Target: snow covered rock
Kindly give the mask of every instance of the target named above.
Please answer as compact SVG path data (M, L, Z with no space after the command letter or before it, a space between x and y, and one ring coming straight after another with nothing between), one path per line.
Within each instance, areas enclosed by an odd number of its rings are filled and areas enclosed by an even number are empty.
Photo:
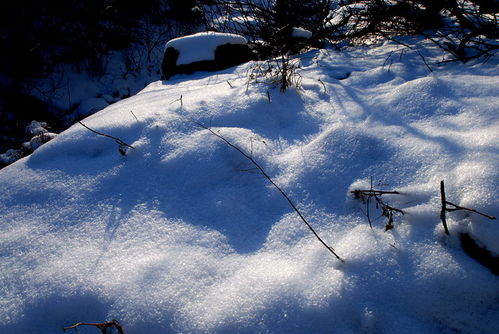
M6 153L0 154L0 167L8 165L22 158L22 155L20 150L19 150L10 149L5 152Z
M40 122L33 120L26 128L25 130L28 136L32 138L29 141L22 144L23 149L27 152L31 153L32 152L45 143L49 141L57 136L55 133L49 132L47 122Z
M197 71L216 71L228 68L248 61L254 58L251 50L248 46L245 38L239 35L233 34L213 32L203 32L174 39L166 43L162 66L162 71L164 79L169 79L172 75L182 73L190 74Z
M34 120L25 128L26 133L32 136L34 136L42 134L48 132L47 128L46 130L47 124L46 122L39 122L35 120Z
M42 145L56 137L57 135L56 133L46 132L37 135L31 138L29 142L23 144L28 144L31 151L33 151L40 147Z
M299 27L287 26L277 31L274 35L273 40L274 48L279 48L279 51L283 54L289 54L293 55L298 54L310 48L311 47L315 47L319 48L323 47L321 42L314 38L313 33L305 28Z
M293 27L292 30L292 37L298 38L302 38L309 39L312 37L312 32L303 28L295 27Z
M19 149L10 149L6 152L4 154L0 154L0 168L8 165L30 154L42 145L56 137L58 134L50 132L47 129L48 126L46 122L40 122L33 120L25 129L26 134L30 140L23 143Z

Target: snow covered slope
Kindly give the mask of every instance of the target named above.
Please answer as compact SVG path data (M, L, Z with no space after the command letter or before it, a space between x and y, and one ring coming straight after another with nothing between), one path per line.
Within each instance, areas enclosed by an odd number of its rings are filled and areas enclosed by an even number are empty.
M474 214L448 213L450 236L445 236L440 220L439 181L445 179L448 201L498 216L499 116L499 66L494 58L485 64L449 64L429 71L418 53L389 43L380 47L339 53L327 50L310 52L301 56L301 89L290 89L283 93L265 83L246 84L249 64L212 75L178 76L167 83L155 81L138 94L114 104L82 121L92 129L116 137L133 146L123 157L113 139L99 136L77 123L31 155L0 171L0 333L61 333L61 328L80 321L95 322L117 319L129 333L495 333L499 325L499 278L463 252L458 239L459 232L467 232L499 255L499 222ZM371 176L374 188L399 191L400 195L383 195L387 203L406 212L395 217L393 230L384 232L385 221L372 204L373 230L369 226L365 215L366 205L354 199L349 191L370 187ZM288 195L319 234L346 262L337 261L313 236L278 191L241 154L195 123L203 123L252 156ZM97 328L80 327L80 333L97 333ZM440 56L424 50L428 63Z

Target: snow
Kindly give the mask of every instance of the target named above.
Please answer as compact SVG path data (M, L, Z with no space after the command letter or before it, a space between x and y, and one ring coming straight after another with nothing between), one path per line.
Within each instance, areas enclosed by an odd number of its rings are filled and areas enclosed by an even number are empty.
M14 162L22 157L22 154L20 150L10 149L5 152L6 153L0 154L0 163L7 165Z
M307 39L310 39L312 36L312 32L303 28L295 27L293 27L292 30L292 37L299 37Z
M499 324L499 278L462 251L457 233L469 232L491 251L498 253L499 223L471 213L455 212L446 214L451 236L445 236L440 220L439 181L445 179L448 201L497 216L498 212L499 74L496 58L484 63L433 65L442 55L429 46L421 51L432 66L431 74L417 52L388 43L376 48L357 48L344 51L316 50L300 56L302 85L282 93L265 82L246 84L250 63L216 73L176 76L170 83L154 82L134 96L115 103L82 121L90 128L119 138L134 147L121 156L116 142L76 124L31 154L0 171L0 333L55 333L79 321L96 322L117 319L128 333L495 333ZM401 192L383 197L392 206L404 210L405 215L395 217L394 229L384 232L384 218L374 220L371 230L364 214L366 205L354 199L349 191L369 188L372 176L374 187ZM249 154L290 197L317 232L346 261L342 264L316 240L279 192L242 155L196 123L206 125ZM98 329L81 327L80 333L94 333ZM373 207L372 218L381 214Z
M57 136L57 134L47 130L48 126L47 122L40 122L33 120L25 129L26 135L32 138L29 141L22 143L21 148L16 150L17 149L9 149L4 153L0 155L0 164L8 165L27 155L35 150L45 143L51 140Z
M215 60L215 51L218 46L228 44L247 44L247 40L242 36L236 34L213 32L202 32L173 39L167 42L165 46L165 50L171 46L179 52L179 56L176 63L178 65L188 64L199 61L210 60Z
M55 109L54 113L59 112L65 127L106 107L110 104L137 93L152 81L159 80L161 76L159 64L163 56L162 46L152 50L149 55L145 52L146 46L141 45L133 45L121 52L116 51L108 53L105 58L106 62L105 71L101 76L92 76L88 74L89 69L85 65L79 64L59 64L55 70L46 78L36 80L33 85L38 88L31 92L36 97ZM155 36L155 40L160 38Z
M39 122L35 120L33 120L26 128L26 133L31 135L34 136L49 132L48 131L47 129L47 125L48 126L46 122Z

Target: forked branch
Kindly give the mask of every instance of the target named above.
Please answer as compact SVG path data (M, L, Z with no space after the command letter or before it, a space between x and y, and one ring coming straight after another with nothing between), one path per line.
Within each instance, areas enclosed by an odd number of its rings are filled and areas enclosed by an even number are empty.
M440 183L441 203L441 209L440 218L446 234L449 235L449 232L446 220L446 212L450 212L462 210L469 211L480 215L492 220L497 218L494 216L487 215L478 211L474 209L466 208L452 203L446 200L446 197L444 181L443 179Z
M393 217L396 213L404 215L404 211L400 209L391 206L384 202L381 196L385 194L401 194L396 191L392 191L374 190L372 183L372 177L370 189L367 190L359 189L351 191L355 198L363 201L366 205L366 211L365 213L370 227L372 228L372 221L370 216L370 212L371 202L373 198L377 209L381 209L381 216L386 217L387 223L385 226L385 232L393 228Z

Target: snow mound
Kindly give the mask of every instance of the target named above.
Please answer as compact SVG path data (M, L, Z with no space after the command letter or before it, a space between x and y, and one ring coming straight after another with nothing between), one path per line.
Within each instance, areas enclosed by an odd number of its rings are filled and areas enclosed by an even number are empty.
M293 27L292 30L292 37L299 37L307 39L310 39L312 36L312 32L306 29L298 27Z
M210 60L215 60L215 51L218 46L226 44L247 44L247 40L242 36L236 34L213 32L202 32L173 39L167 42L165 46L165 50L172 47L179 52L179 56L175 65L181 65L188 64L199 61Z

